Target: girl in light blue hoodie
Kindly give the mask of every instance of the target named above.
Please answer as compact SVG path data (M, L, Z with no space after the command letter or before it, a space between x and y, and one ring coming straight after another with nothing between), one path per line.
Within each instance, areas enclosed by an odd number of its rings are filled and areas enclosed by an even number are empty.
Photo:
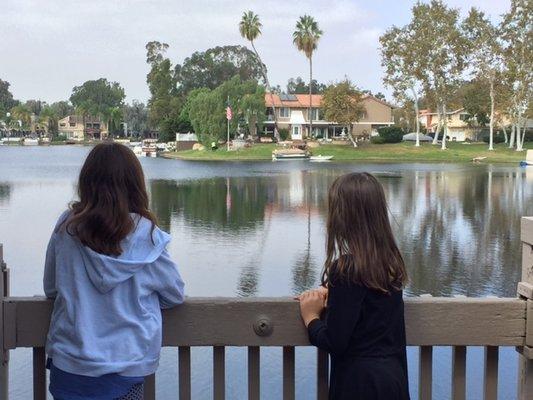
M148 201L142 168L134 153L125 146L113 143L103 143L94 147L87 157L79 176L78 191L79 199L60 217L49 242L45 261L44 290L47 297L55 299L46 348L50 373L50 391L56 400L75 400L142 399L144 377L156 372L162 340L161 308L173 307L184 301L184 284L166 249L171 237L158 228L155 218L148 208Z

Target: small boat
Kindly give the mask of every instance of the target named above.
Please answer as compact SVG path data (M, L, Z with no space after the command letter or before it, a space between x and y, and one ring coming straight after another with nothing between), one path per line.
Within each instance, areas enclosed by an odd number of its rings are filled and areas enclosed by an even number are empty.
M272 161L283 160L300 160L304 159L307 160L310 156L308 151L299 149L285 149L281 150L274 150L272 153Z
M474 157L472 160L472 162L479 162L487 158L488 157L482 156L476 156L478 157Z
M520 162L520 166L533 166L533 150L527 150L526 156L526 160L524 160Z
M158 148L156 144L157 140L158 139L146 139L144 140L143 140L141 145L138 145L133 148L133 152L138 156L147 157L157 157L158 154L160 150Z
M38 138L34 138L26 137L25 139L24 137L23 144L25 146L35 146L39 144L39 140Z
M332 160L334 156L330 156L318 155L316 156L311 156L309 159L310 161L315 162L323 162Z

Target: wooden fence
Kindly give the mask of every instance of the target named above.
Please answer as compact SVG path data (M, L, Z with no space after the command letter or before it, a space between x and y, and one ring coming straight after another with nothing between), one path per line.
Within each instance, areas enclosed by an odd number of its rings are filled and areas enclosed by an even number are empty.
M497 399L498 375L498 346L516 346L519 355L518 399L525 400L533 399L533 218L522 218L522 279L518 286L518 298L437 298L428 296L405 299L406 328L408 345L419 346L419 399L432 399L433 346L453 346L452 361L452 396L453 400L466 398L466 362L467 346L484 346L484 400ZM163 312L163 345L178 347L179 389L179 400L191 399L191 346L208 346L213 348L213 397L217 400L225 398L225 346L248 347L248 399L260 399L260 348L266 346L283 347L283 400L295 398L295 346L309 346L306 330L300 319L297 302L289 298L190 298L181 306ZM9 350L21 347L33 347L33 382L34 400L46 399L46 381L44 345L53 303L42 297L9 297L8 270L2 263L0 287L3 292L0 314L0 341L3 345L0 373L0 400L8 400L8 372ZM328 355L317 350L317 399L327 399L328 381ZM145 399L155 399L155 375L146 380ZM2 255L0 246L0 263Z

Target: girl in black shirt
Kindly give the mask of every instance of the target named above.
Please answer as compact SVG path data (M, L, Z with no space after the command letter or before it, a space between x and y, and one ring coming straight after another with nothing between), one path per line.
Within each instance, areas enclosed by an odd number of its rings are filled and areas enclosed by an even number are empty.
M389 222L383 188L372 175L365 173L352 173L338 178L330 189L327 228L327 256L324 269L321 288L302 293L299 297L302 318L308 330L310 343L331 354L330 400L409 400L406 354L406 345L402 289L408 280L402 257L396 245ZM320 315L327 303L325 318L321 320Z

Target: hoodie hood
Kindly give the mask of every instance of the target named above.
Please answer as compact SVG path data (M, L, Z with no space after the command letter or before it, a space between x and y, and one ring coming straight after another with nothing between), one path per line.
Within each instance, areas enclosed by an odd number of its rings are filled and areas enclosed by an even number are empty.
M121 245L123 252L120 256L116 257L100 254L78 242L86 271L91 281L100 293L107 293L121 283L127 280L144 267L156 261L165 249L170 240L170 235L160 229L156 226L152 233L152 223L145 218L137 215L133 215L136 225L134 230L122 241Z

